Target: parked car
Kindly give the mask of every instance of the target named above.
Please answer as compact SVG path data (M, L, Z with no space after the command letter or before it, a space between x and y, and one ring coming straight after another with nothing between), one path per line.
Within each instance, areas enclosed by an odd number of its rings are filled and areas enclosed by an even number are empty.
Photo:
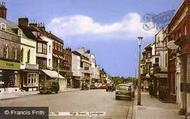
M115 98L117 100L121 98L129 98L131 101L134 97L135 92L134 94L134 88L133 83L128 83L126 84L120 84L116 87Z
M42 94L49 94L55 92L53 93L58 93L59 89L59 82L56 80L47 80L41 83L40 92Z

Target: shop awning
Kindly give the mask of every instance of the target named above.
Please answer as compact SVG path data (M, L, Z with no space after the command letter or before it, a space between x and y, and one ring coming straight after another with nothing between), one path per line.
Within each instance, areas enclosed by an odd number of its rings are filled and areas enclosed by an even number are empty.
M57 73L59 72L48 70L42 70L45 74L52 78L57 78L62 79L65 78L61 75Z

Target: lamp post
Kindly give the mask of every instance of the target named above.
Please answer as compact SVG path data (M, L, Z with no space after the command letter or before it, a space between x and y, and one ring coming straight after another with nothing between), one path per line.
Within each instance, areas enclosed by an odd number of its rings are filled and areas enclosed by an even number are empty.
M137 36L138 42L138 49L139 47L138 51L139 49L139 54L138 67L138 94L137 101L137 105L141 105L141 82L140 71L140 67L141 53L141 49L142 41L143 37L139 36L138 38Z

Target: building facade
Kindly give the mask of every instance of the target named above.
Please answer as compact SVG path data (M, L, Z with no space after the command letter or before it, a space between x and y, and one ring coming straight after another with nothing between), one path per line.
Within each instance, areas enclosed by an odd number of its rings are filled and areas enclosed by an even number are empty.
M7 13L7 9L4 3L1 3L0 6L0 44L1 42L0 49L0 93L5 92L14 92L19 91L20 85L20 77L19 73L20 65L20 49L21 45L20 44L20 40L21 40L18 33L19 33L19 29L17 25L11 22L6 19Z
M67 80L67 87L71 87L69 88L73 87L72 76L72 53L71 48L67 48L63 49L64 60L62 65L63 65L64 76Z
M81 65L80 67L81 61L81 56L78 52L74 51L72 53L72 82L73 88L80 88L80 80L82 76L81 69Z
M34 35L30 32L28 30L28 18L19 18L18 23L19 28L20 28L21 46L21 56L20 75L21 88L22 90L31 91L35 91L39 89L39 67L36 63L36 39Z
M166 100L164 101L168 100L169 90L167 80L168 82L168 58L167 41L166 37L167 33L167 27L162 29L155 35L155 62L156 60L154 67L154 77L157 79L158 83L158 95L159 99Z
M169 50L169 69L168 67L169 73L169 83L170 93L174 95L175 95L175 99L180 106L181 110L180 111L181 114L190 113L190 67L190 41L190 21L189 23L190 15L190 10L189 8L190 4L190 0L185 0L177 11L175 15L171 21L168 26L168 30L169 34L168 39L170 46L173 42L173 48Z

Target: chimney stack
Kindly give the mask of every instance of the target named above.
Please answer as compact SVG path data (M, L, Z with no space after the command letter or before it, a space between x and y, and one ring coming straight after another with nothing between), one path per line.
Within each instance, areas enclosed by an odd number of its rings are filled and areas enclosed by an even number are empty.
M29 23L29 22L28 18L24 17L23 18L19 18L18 21L18 25L22 27L27 27Z
M38 25L36 21L34 20L32 20L29 24L29 26L38 27Z
M0 5L0 17L4 19L6 19L7 15L7 9L5 5L5 2L1 2Z
M38 27L41 31L45 31L45 27L44 23L40 23L39 22Z

